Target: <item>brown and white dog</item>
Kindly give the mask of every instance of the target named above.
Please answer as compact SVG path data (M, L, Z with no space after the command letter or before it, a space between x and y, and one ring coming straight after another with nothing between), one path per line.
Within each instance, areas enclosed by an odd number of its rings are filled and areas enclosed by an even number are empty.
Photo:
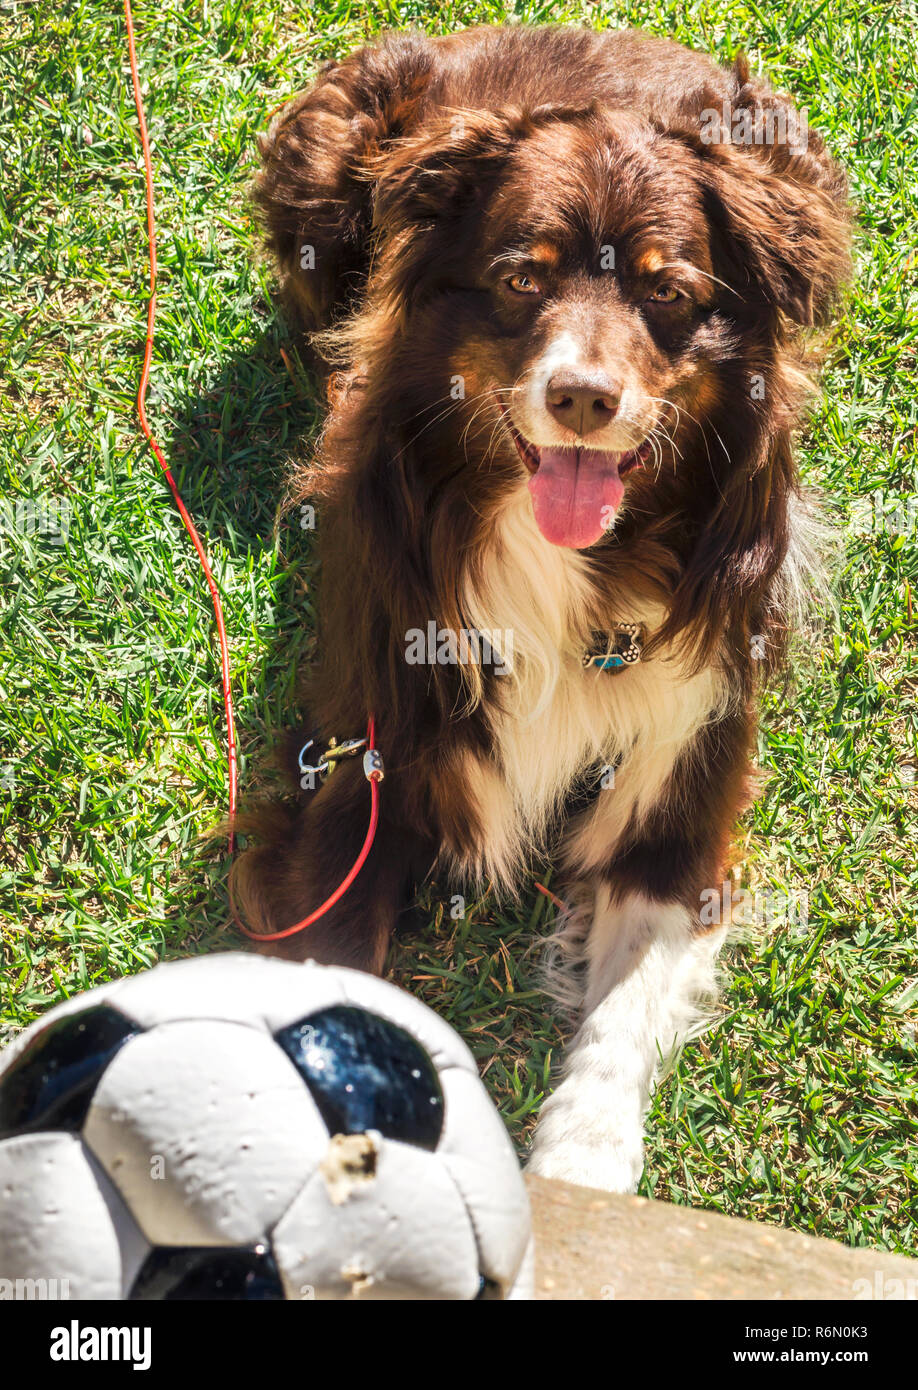
M321 588L318 667L310 674L308 710L324 736L357 737L373 712L386 768L378 839L354 887L314 928L275 949L378 971L399 913L432 868L513 893L533 854L555 851L576 899L591 905L581 941L582 1019L560 1084L542 1108L530 1168L600 1188L631 1189L641 1174L643 1120L658 1059L691 1029L698 999L710 990L721 931L705 931L698 916L704 890L719 884L733 824L747 797L757 688L784 651L800 544L791 436L808 392L798 344L801 329L825 321L848 268L849 217L844 176L792 106L736 62L730 71L678 45L628 32L518 27L477 29L442 38L395 35L325 68L315 86L281 110L265 140L257 195L287 295L326 361L342 368L316 465L299 482L317 501ZM250 927L269 934L300 920L340 883L366 835L369 793L359 764L345 764L294 808L268 810L241 823L256 838L236 867L233 886Z

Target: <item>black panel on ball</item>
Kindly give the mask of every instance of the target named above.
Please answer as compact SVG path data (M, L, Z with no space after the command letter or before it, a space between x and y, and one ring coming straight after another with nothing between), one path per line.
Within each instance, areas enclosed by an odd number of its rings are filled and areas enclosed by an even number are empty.
M310 1015L274 1035L308 1086L331 1134L355 1134L377 1129L382 1135L434 1151L440 1137L443 1121L443 1095L436 1069L428 1055L409 1033L384 1018L357 1007L334 1006Z
M0 1078L0 1140L20 1134L38 1131L80 1131L98 1082L115 1054L128 1039L144 1031L142 1027L106 1004L99 1004L52 1021L37 1032Z
M139 1271L127 1298L133 1301L283 1301L285 1294L272 1253L262 1246L254 1249L191 1247L157 1247L152 1250Z

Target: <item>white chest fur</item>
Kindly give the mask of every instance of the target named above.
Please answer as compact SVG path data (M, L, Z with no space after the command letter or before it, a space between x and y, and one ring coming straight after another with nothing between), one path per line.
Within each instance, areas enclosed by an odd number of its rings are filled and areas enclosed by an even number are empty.
M468 759L461 773L477 805L482 833L473 859L453 866L476 879L491 878L496 886L512 889L528 854L543 847L546 834L578 775L607 768L597 805L569 851L577 867L586 872L607 856L632 817L643 817L659 797L680 752L706 721L722 710L727 700L726 684L714 666L691 676L671 653L663 653L617 674L583 666L582 657L593 629L621 621L639 621L652 632L662 620L662 610L642 609L626 594L598 621L596 596L582 554L546 543L535 525L525 491L498 518L493 545L477 576L470 576L463 595L465 620L474 628L511 634L511 668L501 679L501 705L488 711L497 750L493 760Z

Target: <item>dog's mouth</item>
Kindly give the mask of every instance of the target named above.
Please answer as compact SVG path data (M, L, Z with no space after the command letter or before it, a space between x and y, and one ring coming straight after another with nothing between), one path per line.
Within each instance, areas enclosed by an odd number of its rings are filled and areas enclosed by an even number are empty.
M643 465L653 450L650 436L631 451L616 452L580 447L539 446L525 439L513 422L506 407L502 406L503 417L522 461L530 475L529 485L536 523L545 538L556 545L579 549L593 545L611 528L624 494L623 478Z

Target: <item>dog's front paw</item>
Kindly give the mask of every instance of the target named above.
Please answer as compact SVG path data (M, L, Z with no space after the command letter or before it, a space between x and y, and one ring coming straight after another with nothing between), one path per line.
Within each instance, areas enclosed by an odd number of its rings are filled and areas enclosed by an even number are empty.
M626 1193L636 1190L643 1168L643 1118L641 1106L633 1100L625 1101L605 1087L587 1087L575 1077L568 1077L545 1101L536 1130L526 1172L598 1189Z
M586 1187L616 1192L627 1193L635 1191L643 1169L643 1153L640 1147L636 1152L613 1144L601 1149L568 1141L557 1146L536 1142L525 1170L542 1177L557 1179Z

